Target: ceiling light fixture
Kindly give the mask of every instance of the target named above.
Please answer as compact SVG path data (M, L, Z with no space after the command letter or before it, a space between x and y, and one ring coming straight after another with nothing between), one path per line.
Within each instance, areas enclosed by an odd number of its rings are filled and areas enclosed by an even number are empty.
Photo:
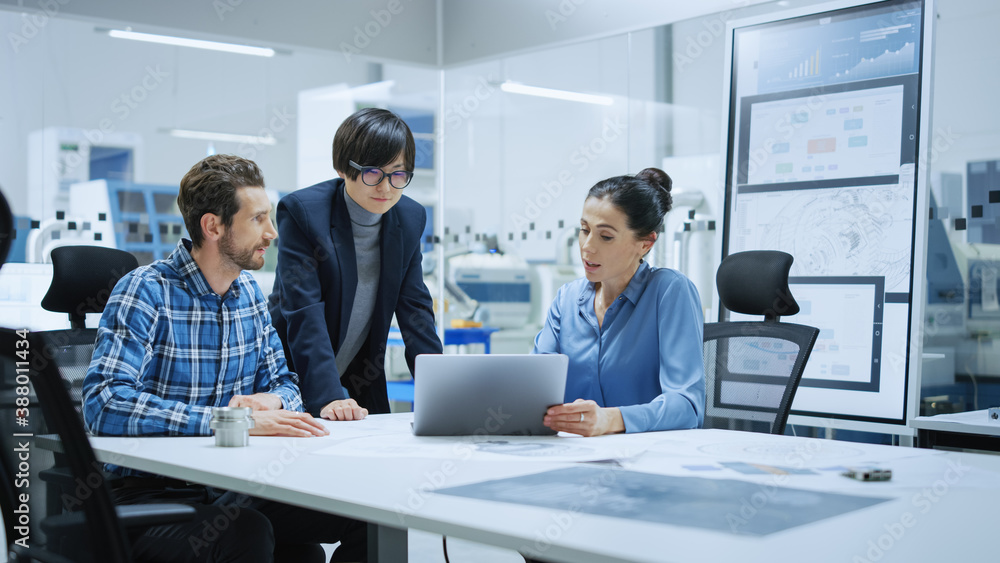
M166 131L170 135L181 138L215 141L239 143L241 144L264 145L274 146L278 141L272 136L259 136L195 130L171 129Z
M98 28L97 31L106 32L110 37L124 39L178 46L213 50L233 53L267 57L274 57L276 50L269 48L257 47L239 44L210 41L179 37L135 32L129 30L103 29Z
M499 85L502 91L510 93L564 100L600 105L609 106L614 104L613 97L597 95L561 90L530 86L515 82L505 81Z

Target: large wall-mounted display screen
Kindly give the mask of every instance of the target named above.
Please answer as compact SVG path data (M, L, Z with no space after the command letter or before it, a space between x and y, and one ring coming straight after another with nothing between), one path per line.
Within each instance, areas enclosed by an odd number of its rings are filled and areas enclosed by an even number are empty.
M747 250L776 249L794 256L790 286L803 311L785 321L820 327L820 333L793 404L793 414L904 425L906 418L910 331L916 270L914 217L919 217L917 173L920 135L924 2L888 1L734 27L732 37L724 255ZM719 320L745 320L722 310Z

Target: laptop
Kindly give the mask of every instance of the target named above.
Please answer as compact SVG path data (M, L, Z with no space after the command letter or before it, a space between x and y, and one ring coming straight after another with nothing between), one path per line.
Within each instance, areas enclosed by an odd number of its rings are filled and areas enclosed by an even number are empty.
M561 354L470 354L466 355L419 355L416 359L414 377L414 434L427 436L458 435L552 435L556 432L542 424L542 420L547 408L564 402L568 357Z

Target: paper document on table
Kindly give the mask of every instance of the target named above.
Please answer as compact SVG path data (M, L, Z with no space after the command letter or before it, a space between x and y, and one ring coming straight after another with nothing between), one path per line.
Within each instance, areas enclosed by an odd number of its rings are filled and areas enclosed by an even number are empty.
M362 431L370 433L411 433L412 413L402 413L400 414L384 414L370 415L359 421L334 421L322 420L326 427L332 431L343 429L348 429L354 431Z
M370 436L353 437L337 440L335 444L312 452L320 455L370 457L411 457L441 459L469 459L479 461L497 460L510 461L522 460L560 462L579 462L617 460L632 458L644 452L648 442L644 440L609 440L573 438L558 436L503 436L425 437L408 434L393 434L376 437Z
M570 514L583 513L704 529L741 535L763 536L869 507L891 499L832 493L777 486L767 489L766 501L756 505L752 515L747 517L748 500L764 495L762 487L757 483L728 479L711 479L658 475L605 467L576 466L535 474L439 489L435 493L563 510Z
M719 460L733 460L799 468L814 468L828 466L832 464L855 463L875 459L886 461L922 456L943 455L942 451L913 448L894 447L857 443L848 443L822 439L788 440L783 436L774 436L766 434L751 434L708 429L664 432L647 448L650 452L663 453L679 457L703 456Z
M988 409L980 410L955 413L942 414L929 417L921 417L921 420L926 420L936 422L941 422L957 424L973 424L977 425L992 424L997 424L997 421L994 421L989 418Z

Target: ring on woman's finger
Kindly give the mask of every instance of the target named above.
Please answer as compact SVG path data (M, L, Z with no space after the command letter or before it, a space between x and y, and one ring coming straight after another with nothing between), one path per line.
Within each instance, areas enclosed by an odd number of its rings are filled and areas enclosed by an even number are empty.
M581 412L580 415L580 422L584 422L585 421L585 417L584 413Z

